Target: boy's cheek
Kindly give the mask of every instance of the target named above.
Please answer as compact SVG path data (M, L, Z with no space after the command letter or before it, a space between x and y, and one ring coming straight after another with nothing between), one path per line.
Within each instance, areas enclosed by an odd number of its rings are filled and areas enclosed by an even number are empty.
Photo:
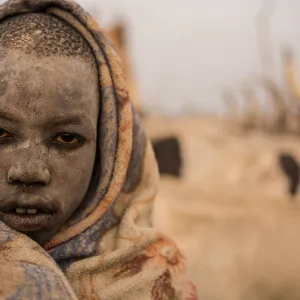
M63 186L64 189L74 189L84 190L88 186L92 176L96 153L96 143L93 145L87 145L80 148L74 151L62 151L62 152L54 150L49 152L49 157L48 161L49 169L51 176L51 180L50 185L56 185L59 187Z
M60 152L55 150L49 151L47 162L47 167L50 173L50 181L49 183L34 190L30 193L36 193L40 195L46 195L51 198L56 199L61 203L62 210L61 212L62 216L67 215L80 204L84 197L88 188L91 179L95 156L95 145L89 145L87 146L72 152ZM18 186L8 183L8 173L12 166L20 161L20 153L12 151L9 154L2 150L0 145L0 200L19 191ZM40 163L37 159L36 163L37 165ZM24 173L26 170L26 164L24 167Z

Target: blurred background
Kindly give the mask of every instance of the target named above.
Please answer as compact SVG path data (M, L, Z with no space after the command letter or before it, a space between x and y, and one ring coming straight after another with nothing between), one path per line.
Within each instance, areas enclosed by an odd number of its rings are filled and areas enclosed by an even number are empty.
M300 7L299 1L295 0L250 0L204 0L200 1L196 0L179 1L175 0L154 0L150 1L124 0L101 1L91 0L78 1L107 28L120 20L126 24L126 32L128 53L138 86L143 96L144 108L151 112L166 114L178 114L194 112L211 113L224 112L224 106L219 92L225 86L238 83L246 77L255 76L262 71L261 54L261 47L258 43L258 39L266 38L264 44L268 62L268 71L273 72L274 77L281 81L281 75L280 52L283 47L291 47L297 52L300 48L298 36L300 30L296 24ZM258 26L262 33L257 32Z
M212 300L300 300L300 211L299 207L300 153L300 29L296 24L300 11L300 2L296 0L189 0L185 1L169 0L114 0L106 1L78 0L100 22L119 53L128 76L128 86L131 96L153 145L161 174L160 189L155 204L153 215L154 226L172 236L186 256L189 275L198 287L199 299Z

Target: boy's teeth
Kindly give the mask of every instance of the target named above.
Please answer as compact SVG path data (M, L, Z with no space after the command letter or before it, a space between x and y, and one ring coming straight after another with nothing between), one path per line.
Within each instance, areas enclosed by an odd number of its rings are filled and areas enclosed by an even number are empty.
M19 214L25 214L26 212L26 208L16 208L16 213Z
M25 213L30 214L35 214L37 213L37 209L33 208L26 208L28 209L24 208L16 208L15 212L18 214L27 214Z

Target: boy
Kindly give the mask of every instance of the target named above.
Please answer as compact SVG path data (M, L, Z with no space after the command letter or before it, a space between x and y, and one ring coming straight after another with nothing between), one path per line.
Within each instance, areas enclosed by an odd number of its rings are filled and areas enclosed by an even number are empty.
M150 228L151 203L156 193L158 175L153 153L129 101L123 72L114 50L92 19L74 2L63 0L10 0L0 7L0 236L0 299L197 299L195 288L186 278L183 258L174 244L161 234Z

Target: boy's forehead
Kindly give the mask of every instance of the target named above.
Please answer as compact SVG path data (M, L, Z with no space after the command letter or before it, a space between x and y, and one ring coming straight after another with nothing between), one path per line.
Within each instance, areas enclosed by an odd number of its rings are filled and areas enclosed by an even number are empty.
M42 58L37 58L15 50L10 50L2 58L0 64L0 102L3 110L7 110L14 114L19 114L21 119L34 111L43 115L51 115L56 113L60 110L65 110L82 116L87 115L92 117L99 110L98 103L98 78L96 70L89 64L85 61L78 57L66 57L54 56Z
M54 74L58 72L68 72L71 78L72 76L72 72L81 73L90 73L92 68L93 74L96 70L94 66L85 60L78 56L69 57L60 55L54 55L42 57L38 57L33 54L27 54L21 50L11 49L4 49L0 45L0 53L1 57L0 66L1 69L5 68L7 71L13 67L15 71L16 70L21 70L26 67L28 72L32 66L36 69L42 69L49 72L50 70Z

